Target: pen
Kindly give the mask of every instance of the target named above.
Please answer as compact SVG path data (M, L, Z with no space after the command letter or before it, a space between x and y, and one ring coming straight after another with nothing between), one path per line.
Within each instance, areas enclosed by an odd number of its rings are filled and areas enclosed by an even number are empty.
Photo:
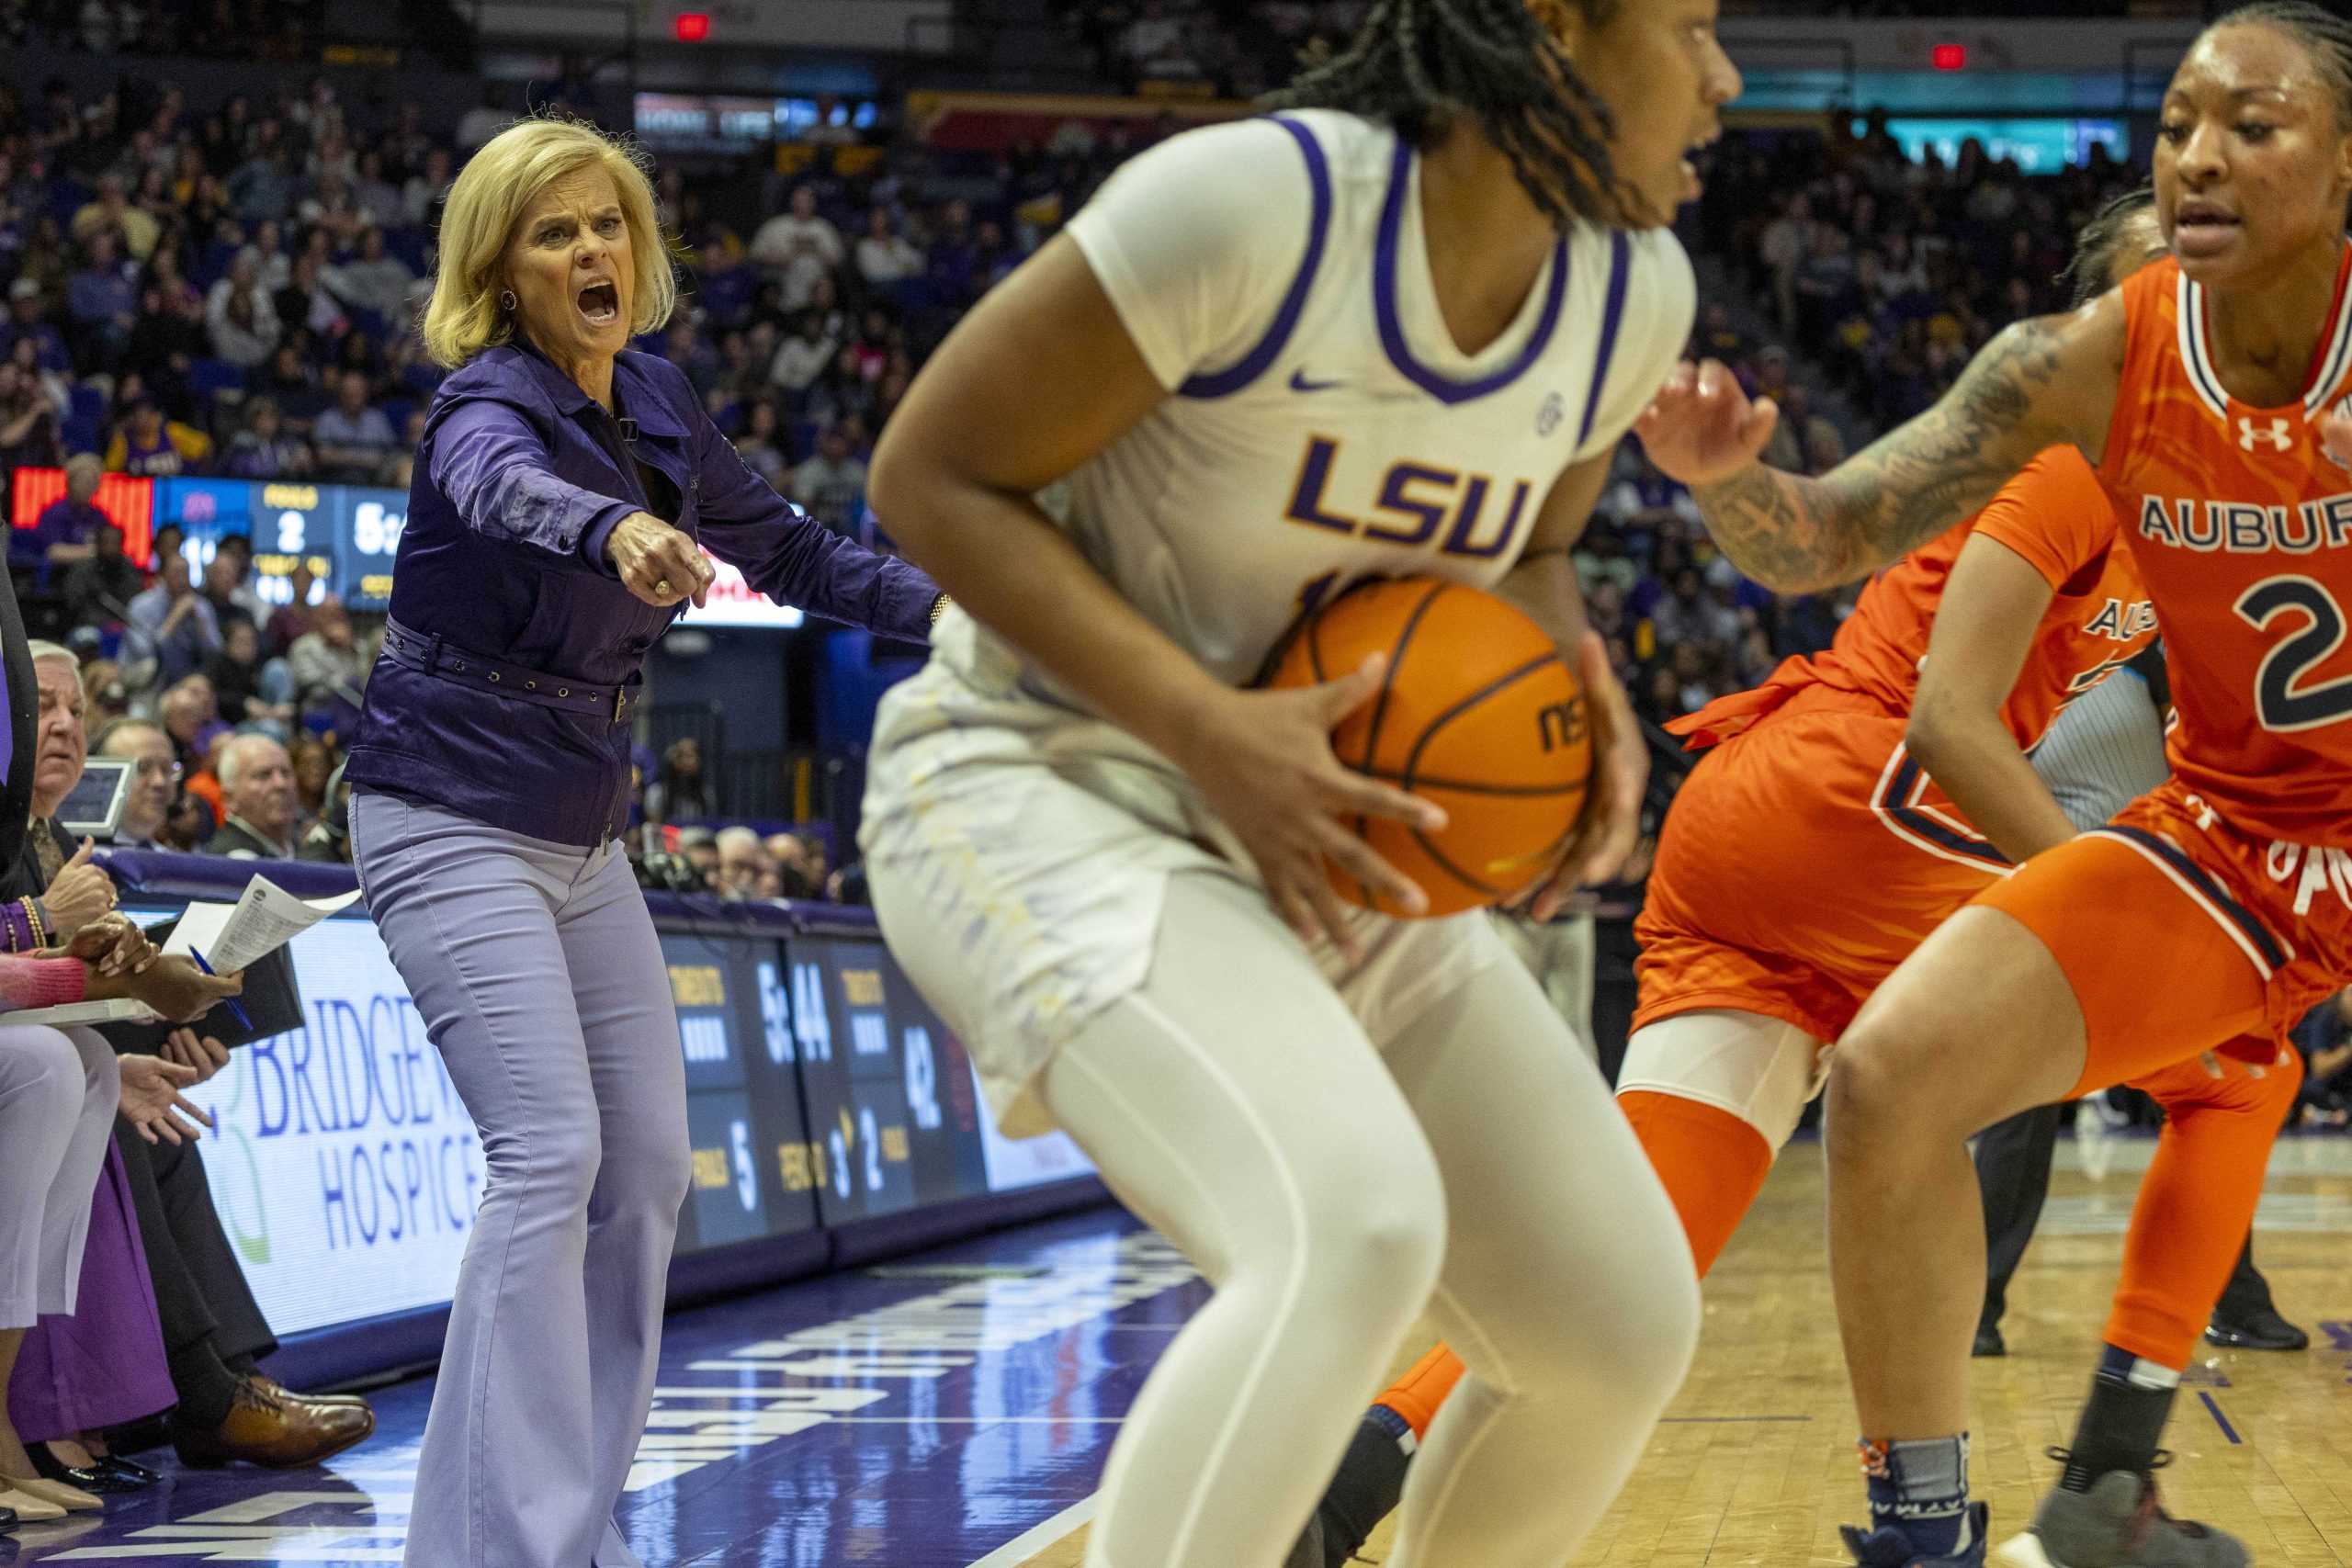
M251 1019L237 1000L232 998L223 998L223 1002L244 1030L251 1033L254 1027ZM210 976L216 973L200 952L190 947L189 956L201 972Z

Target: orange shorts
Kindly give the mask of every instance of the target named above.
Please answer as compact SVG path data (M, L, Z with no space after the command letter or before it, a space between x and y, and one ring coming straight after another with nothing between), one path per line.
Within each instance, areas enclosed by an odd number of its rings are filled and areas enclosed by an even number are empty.
M2049 949L2067 976L2085 1017L2089 1051L2075 1095L2127 1081L2219 1047L2240 1033L2280 1043L2309 1009L2352 980L2352 852L2269 840L2239 831L2174 779L2128 807L2113 822L2037 857L1973 900L2018 919Z
M1635 1029L1686 1011L1722 1008L1782 1020L1823 1042L1836 1042L1868 996L1944 919L2014 869L1950 807L1903 747L1906 721L1867 698L1817 687L1708 751L1679 792L1666 821L1635 934L1641 942Z

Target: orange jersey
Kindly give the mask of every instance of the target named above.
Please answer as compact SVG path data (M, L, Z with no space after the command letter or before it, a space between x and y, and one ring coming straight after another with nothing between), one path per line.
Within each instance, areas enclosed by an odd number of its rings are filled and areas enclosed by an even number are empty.
M2129 545L2163 627L2177 722L2167 743L2175 773L2195 795L2249 833L2301 844L2352 847L2352 647L2346 648L2346 605L2352 605L2352 478L2324 454L2319 420L2352 395L2352 314L2345 297L2352 248L2347 249L2330 317L2301 400L2278 408L2256 408L2231 398L2212 367L2205 293L2170 258L2143 268L2122 287L2129 327L2125 360L2099 479L2115 498Z
M1837 1039L1868 994L1951 913L2011 868L1908 755L1904 736L1940 594L1965 541L1979 530L2031 563L2054 591L2003 714L2021 749L2037 743L2064 705L2143 649L2154 636L2154 616L2123 549L2112 502L2075 450L2045 452L1970 524L1925 547L1873 581L1826 654L1786 661L1760 689L1726 697L1668 727L1715 750L1682 787L1666 822L1636 932L1643 944L1636 1027L1698 1008L1725 1008L1783 1019L1820 1040Z
M1891 715L1908 716L1940 596L1962 547L1976 533L1996 539L2036 569L2054 592L2001 716L2021 749L2031 750L2064 706L2142 651L2154 637L2156 621L2128 550L2116 548L2120 525L2112 501L2082 455L2070 446L2043 452L1974 517L1911 554L1870 582L1827 652L1788 660L1755 692L1735 694L1666 727L1701 747L1736 733L1806 686L1819 685L1871 697Z

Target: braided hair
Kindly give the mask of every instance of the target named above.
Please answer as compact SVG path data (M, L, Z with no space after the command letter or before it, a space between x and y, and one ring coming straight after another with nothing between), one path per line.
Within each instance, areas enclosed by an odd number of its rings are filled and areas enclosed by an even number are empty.
M2073 306L2079 309L2110 289L2120 254L2134 219L2153 209L2155 195L2152 186L2143 186L2109 200L2077 233L2075 252L2057 280L2070 290Z
M2352 18L2306 0L2254 0L2222 14L2211 27L2259 24L2290 35L2309 49L2314 65L2335 96L2339 129L2352 132Z
M1581 77L1545 20L1573 8L1592 25L1607 22L1621 0L1377 0L1351 45L1333 58L1310 65L1290 86L1267 99L1272 108L1330 108L1388 123L1408 144L1426 150L1463 114L1470 115L1509 160L1522 188L1556 227L1579 220L1622 224L1636 220L1640 203L1613 170L1610 144L1614 129L1608 107Z

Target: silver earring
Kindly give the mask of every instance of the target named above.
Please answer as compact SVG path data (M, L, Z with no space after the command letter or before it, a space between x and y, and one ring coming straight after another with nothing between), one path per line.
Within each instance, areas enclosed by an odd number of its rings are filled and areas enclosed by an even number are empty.
M502 308L509 311L514 310L517 303L517 299L513 290L502 290L498 299Z

